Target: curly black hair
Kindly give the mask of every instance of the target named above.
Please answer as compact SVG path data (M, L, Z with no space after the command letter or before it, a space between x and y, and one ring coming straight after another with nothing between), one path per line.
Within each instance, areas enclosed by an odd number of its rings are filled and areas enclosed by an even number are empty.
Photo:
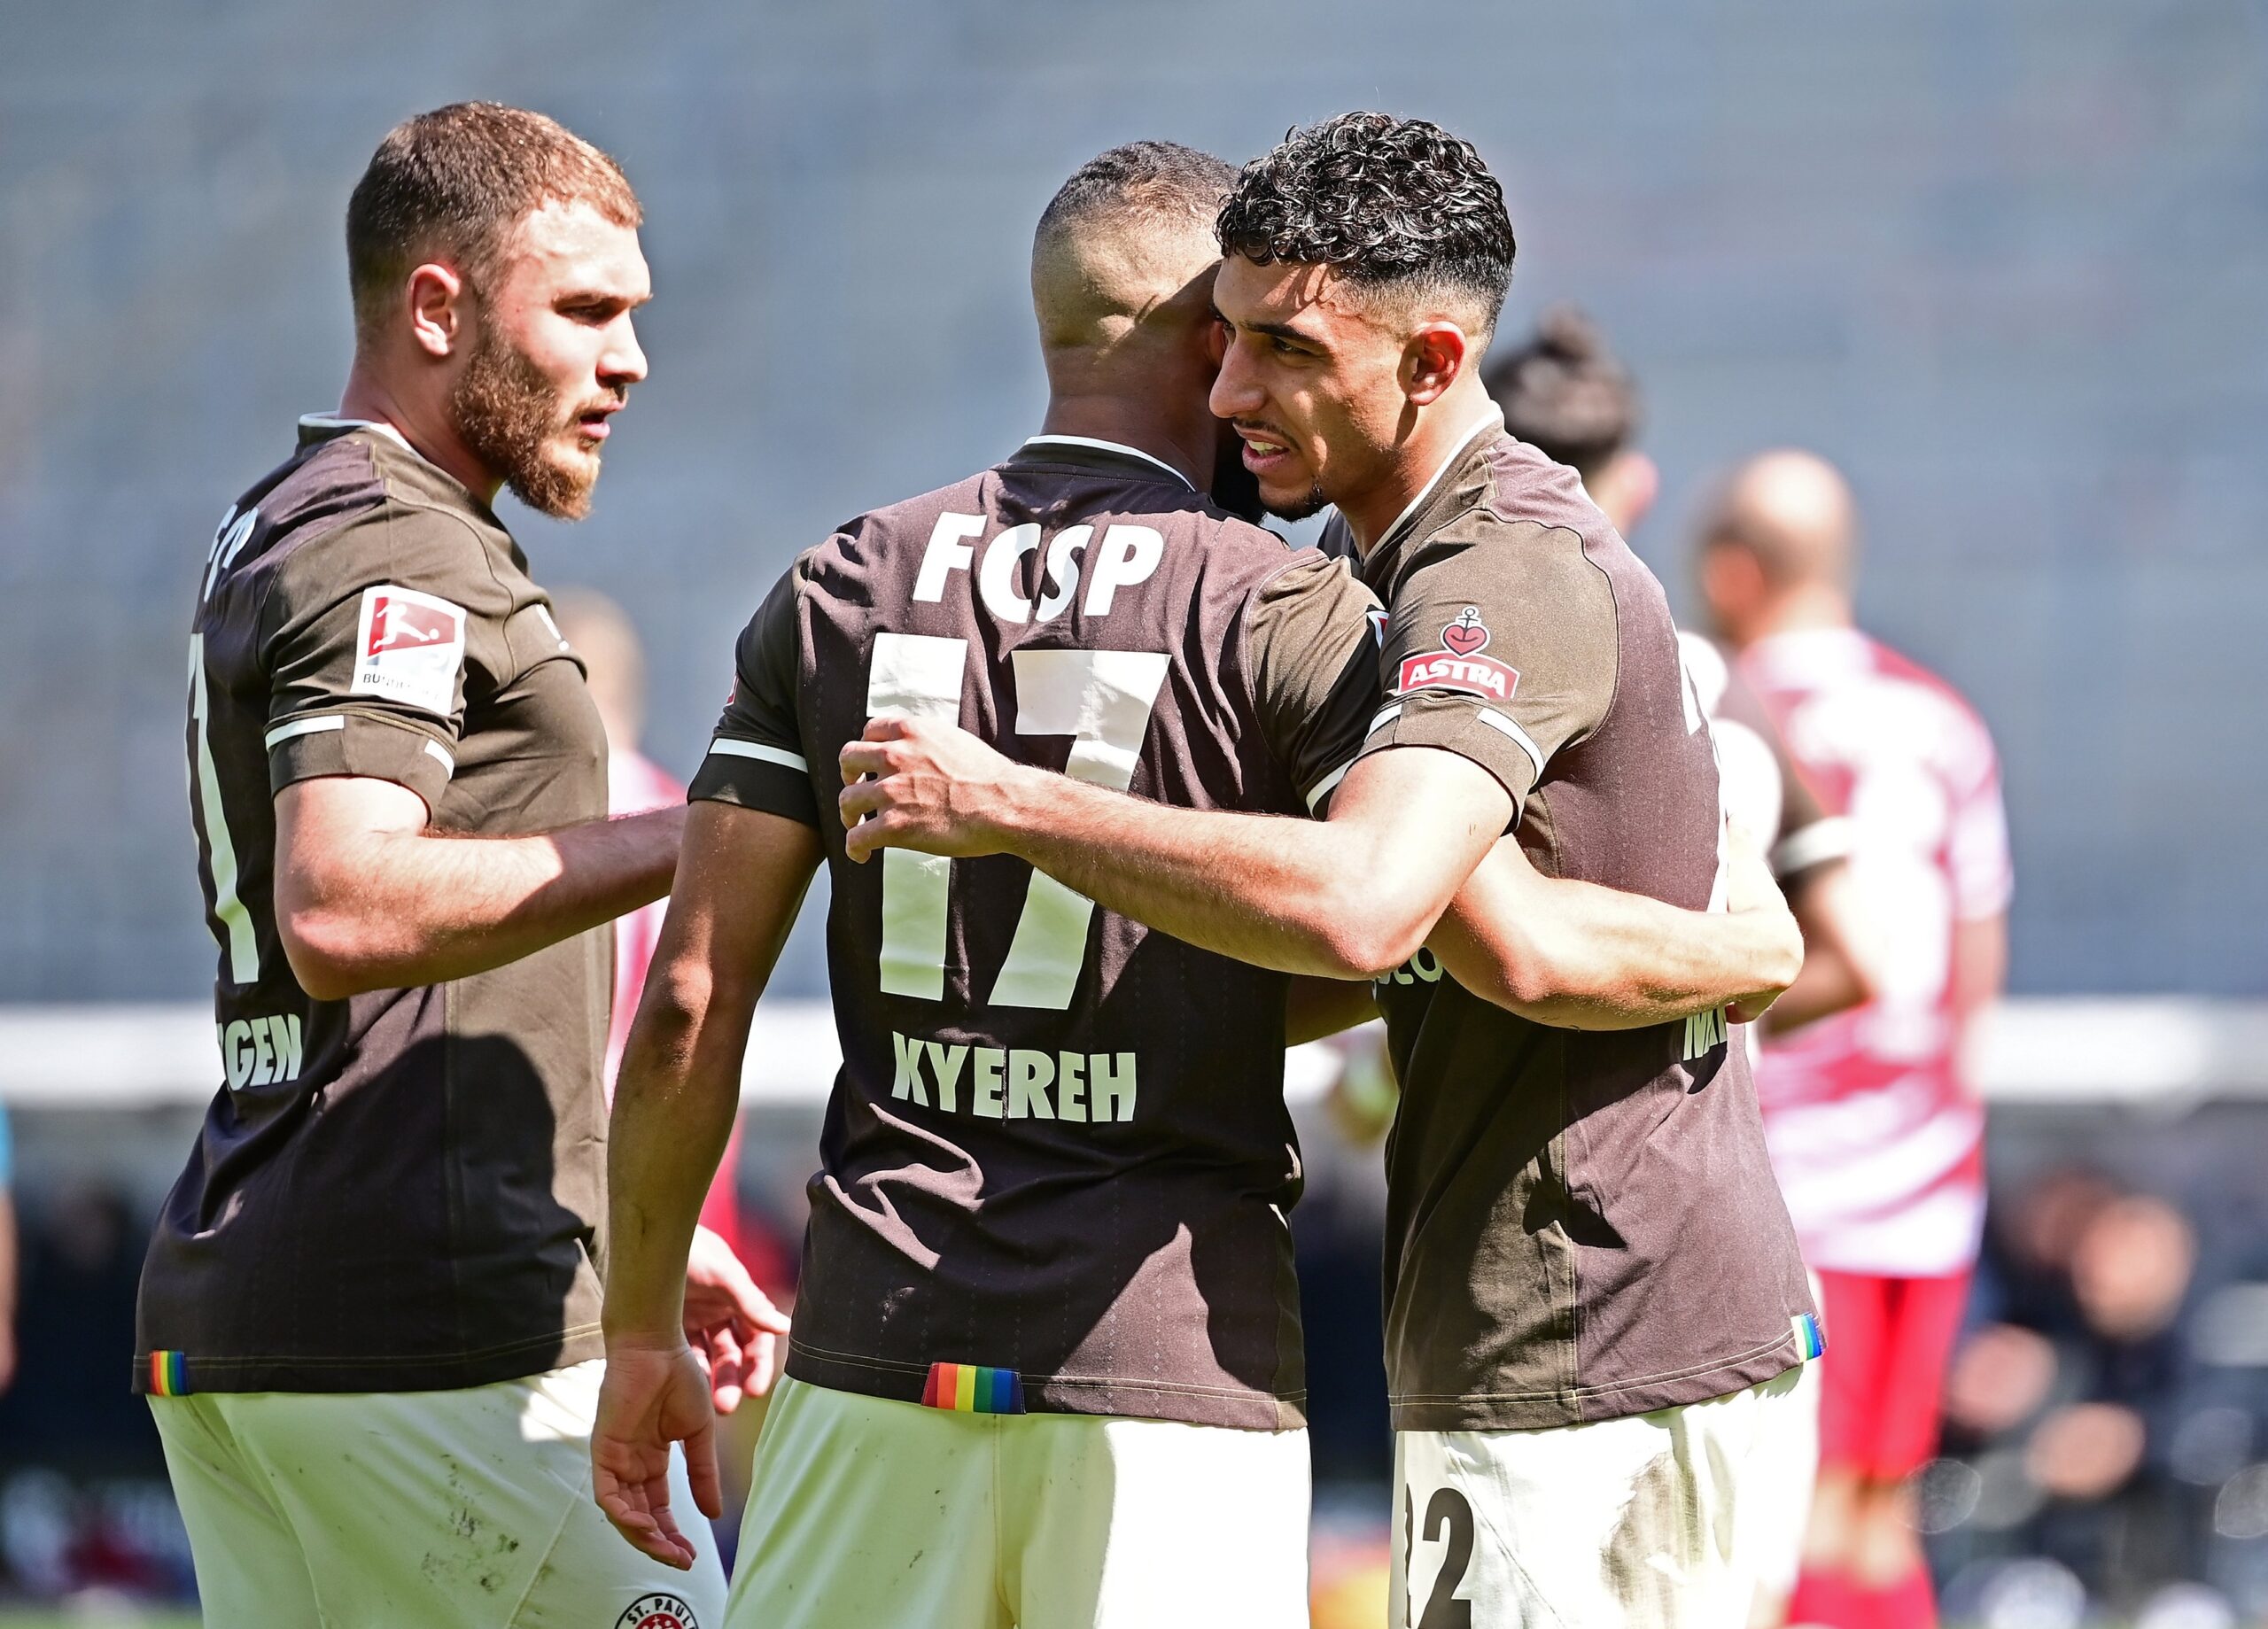
M1544 312L1532 337L1487 368L1482 379L1503 410L1509 432L1587 477L1601 468L1636 436L1643 419L1642 401L1632 375L1611 352L1595 324L1576 306L1559 304Z
M1355 111L1290 133L1280 145L1247 165L1218 215L1216 231L1223 252L1264 265L1280 261L1330 265L1358 285L1405 283L1444 287L1469 295L1486 314L1481 331L1492 330L1512 275L1516 244L1501 187L1472 145L1430 122Z

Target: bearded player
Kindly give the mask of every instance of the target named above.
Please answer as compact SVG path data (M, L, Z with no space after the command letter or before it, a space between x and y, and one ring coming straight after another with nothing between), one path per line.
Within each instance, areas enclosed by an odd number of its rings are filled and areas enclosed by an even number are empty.
M562 519L586 514L613 417L647 370L632 318L649 293L634 193L611 159L538 113L475 103L415 117L387 135L351 197L346 226L357 343L339 413L301 420L297 450L229 509L202 565L190 649L187 745L205 912L219 949L215 1024L226 1078L156 1227L140 1286L136 1377L157 1421L210 1621L299 1625L715 1625L721 1612L721 1573L672 1574L617 1540L587 1503L587 1439L598 1392L609 921L666 889L684 821L679 810L610 822L601 722L524 556L491 506L501 487ZM729 1385L785 1323L742 1278L688 1292L688 1324Z

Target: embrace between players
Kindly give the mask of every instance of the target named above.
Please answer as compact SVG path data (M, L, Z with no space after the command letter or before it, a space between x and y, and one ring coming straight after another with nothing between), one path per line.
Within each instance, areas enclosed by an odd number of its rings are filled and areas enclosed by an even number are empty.
M1393 1610L1411 1629L1455 1624L1735 1624L1745 1617L1767 1446L1821 1334L1733 1023L1754 1015L1795 978L1801 940L1762 861L1728 831L1709 730L1659 588L1572 472L1508 435L1478 375L1512 270L1503 194L1471 146L1428 123L1348 114L1296 133L1243 170L1165 143L1118 148L1067 182L1039 223L1033 302L1051 389L1040 431L999 465L869 513L800 555L758 608L737 648L734 691L682 812L595 824L578 666L488 502L505 484L552 513L579 513L609 416L644 372L629 314L646 293L634 198L604 156L537 116L487 107L441 109L387 137L392 211L363 211L356 370L338 416L310 422L302 447L230 512L204 575L193 670L191 758L208 913L222 951L222 1048L248 1058L211 1116L152 1246L136 1365L153 1397L210 1608L257 1621L884 1626L1305 1623L1307 1501L1301 1339L1286 1216L1301 1161L1280 1092L1286 1042L1382 1015L1404 1092L1388 1151L1387 1375L1396 1431ZM715 1270L687 1277L703 1195L729 1134L753 1008L818 866L829 869L829 974L845 1062L827 1113L793 1331L756 1292ZM668 888L672 904L622 1067L610 1133L586 1057L605 1009L597 926ZM719 1510L711 1389L770 1381L771 1341L786 1334L729 1598L687 1501ZM415 1271L384 1323L335 1309L283 1313L268 1259L312 1234L355 1271ZM587 1439L596 1502L628 1542L586 1530L586 1495L528 1454ZM452 238L478 211L445 192L533 165L478 244ZM430 1498L459 1498L509 1544L436 1550ZM1293 550L1241 515L1332 508L1324 550ZM352 1560L312 1537L324 1498L351 1501L365 1543ZM372 1226L429 1204L417 1249L373 1253ZM322 1407L394 1409L383 1453ZM301 1485L279 1444L324 1444L323 1486ZM276 1567L304 1588L305 1619L261 1590Z

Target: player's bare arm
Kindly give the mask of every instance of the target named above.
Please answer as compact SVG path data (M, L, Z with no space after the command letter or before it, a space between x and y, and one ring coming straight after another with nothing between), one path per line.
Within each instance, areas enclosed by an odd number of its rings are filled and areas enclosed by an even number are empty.
M609 1366L593 1435L594 1493L610 1521L640 1550L672 1566L690 1567L695 1553L669 1506L670 1445L683 1441L696 1504L711 1517L721 1512L709 1379L684 1335L681 1287L703 1198L728 1138L752 1012L821 857L816 833L798 821L711 801L693 807L672 904L617 1082L610 1151L610 1246L603 1319ZM786 1321L774 1316L767 1333L785 1333Z
M368 990L439 983L502 966L641 906L668 891L686 816L682 808L586 824L541 834L504 838L461 836L432 830L424 799L403 786L368 777L326 777L291 784L276 795L278 928L294 974L310 997L330 1001Z
M1335 793L1329 821L1173 809L1014 763L959 729L901 718L878 718L841 754L845 786L840 805L854 860L891 845L957 855L1013 852L1106 907L1189 942L1261 966L1328 978L1369 977L1415 954L1443 909L1511 818L1511 795L1482 768L1446 751L1394 752L1359 761Z
M854 859L889 845L959 854L1013 851L1109 908L1204 947L1262 965L1330 979L1368 977L1412 956L1492 847L1511 812L1509 795L1487 771L1449 752L1394 751L1359 760L1332 800L1330 819L1321 823L1165 808L1014 764L955 728L881 718L843 752L842 809ZM1651 1025L1736 1001L1751 1017L1797 974L1802 941L1775 889L1766 885L1735 914L1689 912L1635 895L1538 876L1515 852L1493 864L1434 947L1467 988L1539 1021L1599 1028Z
M1758 846L1736 828L1730 834L1726 911L1686 911L1645 896L1537 873L1515 839L1501 839L1467 881L1427 940L1428 947L1464 988L1526 1019L1557 1028L1601 1030L1639 1028L1677 1020L1717 1006L1730 1006L1736 1021L1754 1021L1794 981L1804 965L1804 940Z

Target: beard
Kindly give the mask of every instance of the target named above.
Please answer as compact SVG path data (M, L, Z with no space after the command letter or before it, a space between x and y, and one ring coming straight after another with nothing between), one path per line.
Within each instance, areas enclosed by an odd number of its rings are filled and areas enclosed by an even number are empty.
M458 432L471 453L501 475L506 485L528 506L555 519L579 520L588 515L601 461L596 449L570 451L559 446L559 436L575 422L557 391L526 356L491 330L484 329L451 392L449 407Z
M1287 521L1301 521L1314 516L1331 502L1318 481L1302 497L1282 502L1262 500L1264 508L1268 514Z

